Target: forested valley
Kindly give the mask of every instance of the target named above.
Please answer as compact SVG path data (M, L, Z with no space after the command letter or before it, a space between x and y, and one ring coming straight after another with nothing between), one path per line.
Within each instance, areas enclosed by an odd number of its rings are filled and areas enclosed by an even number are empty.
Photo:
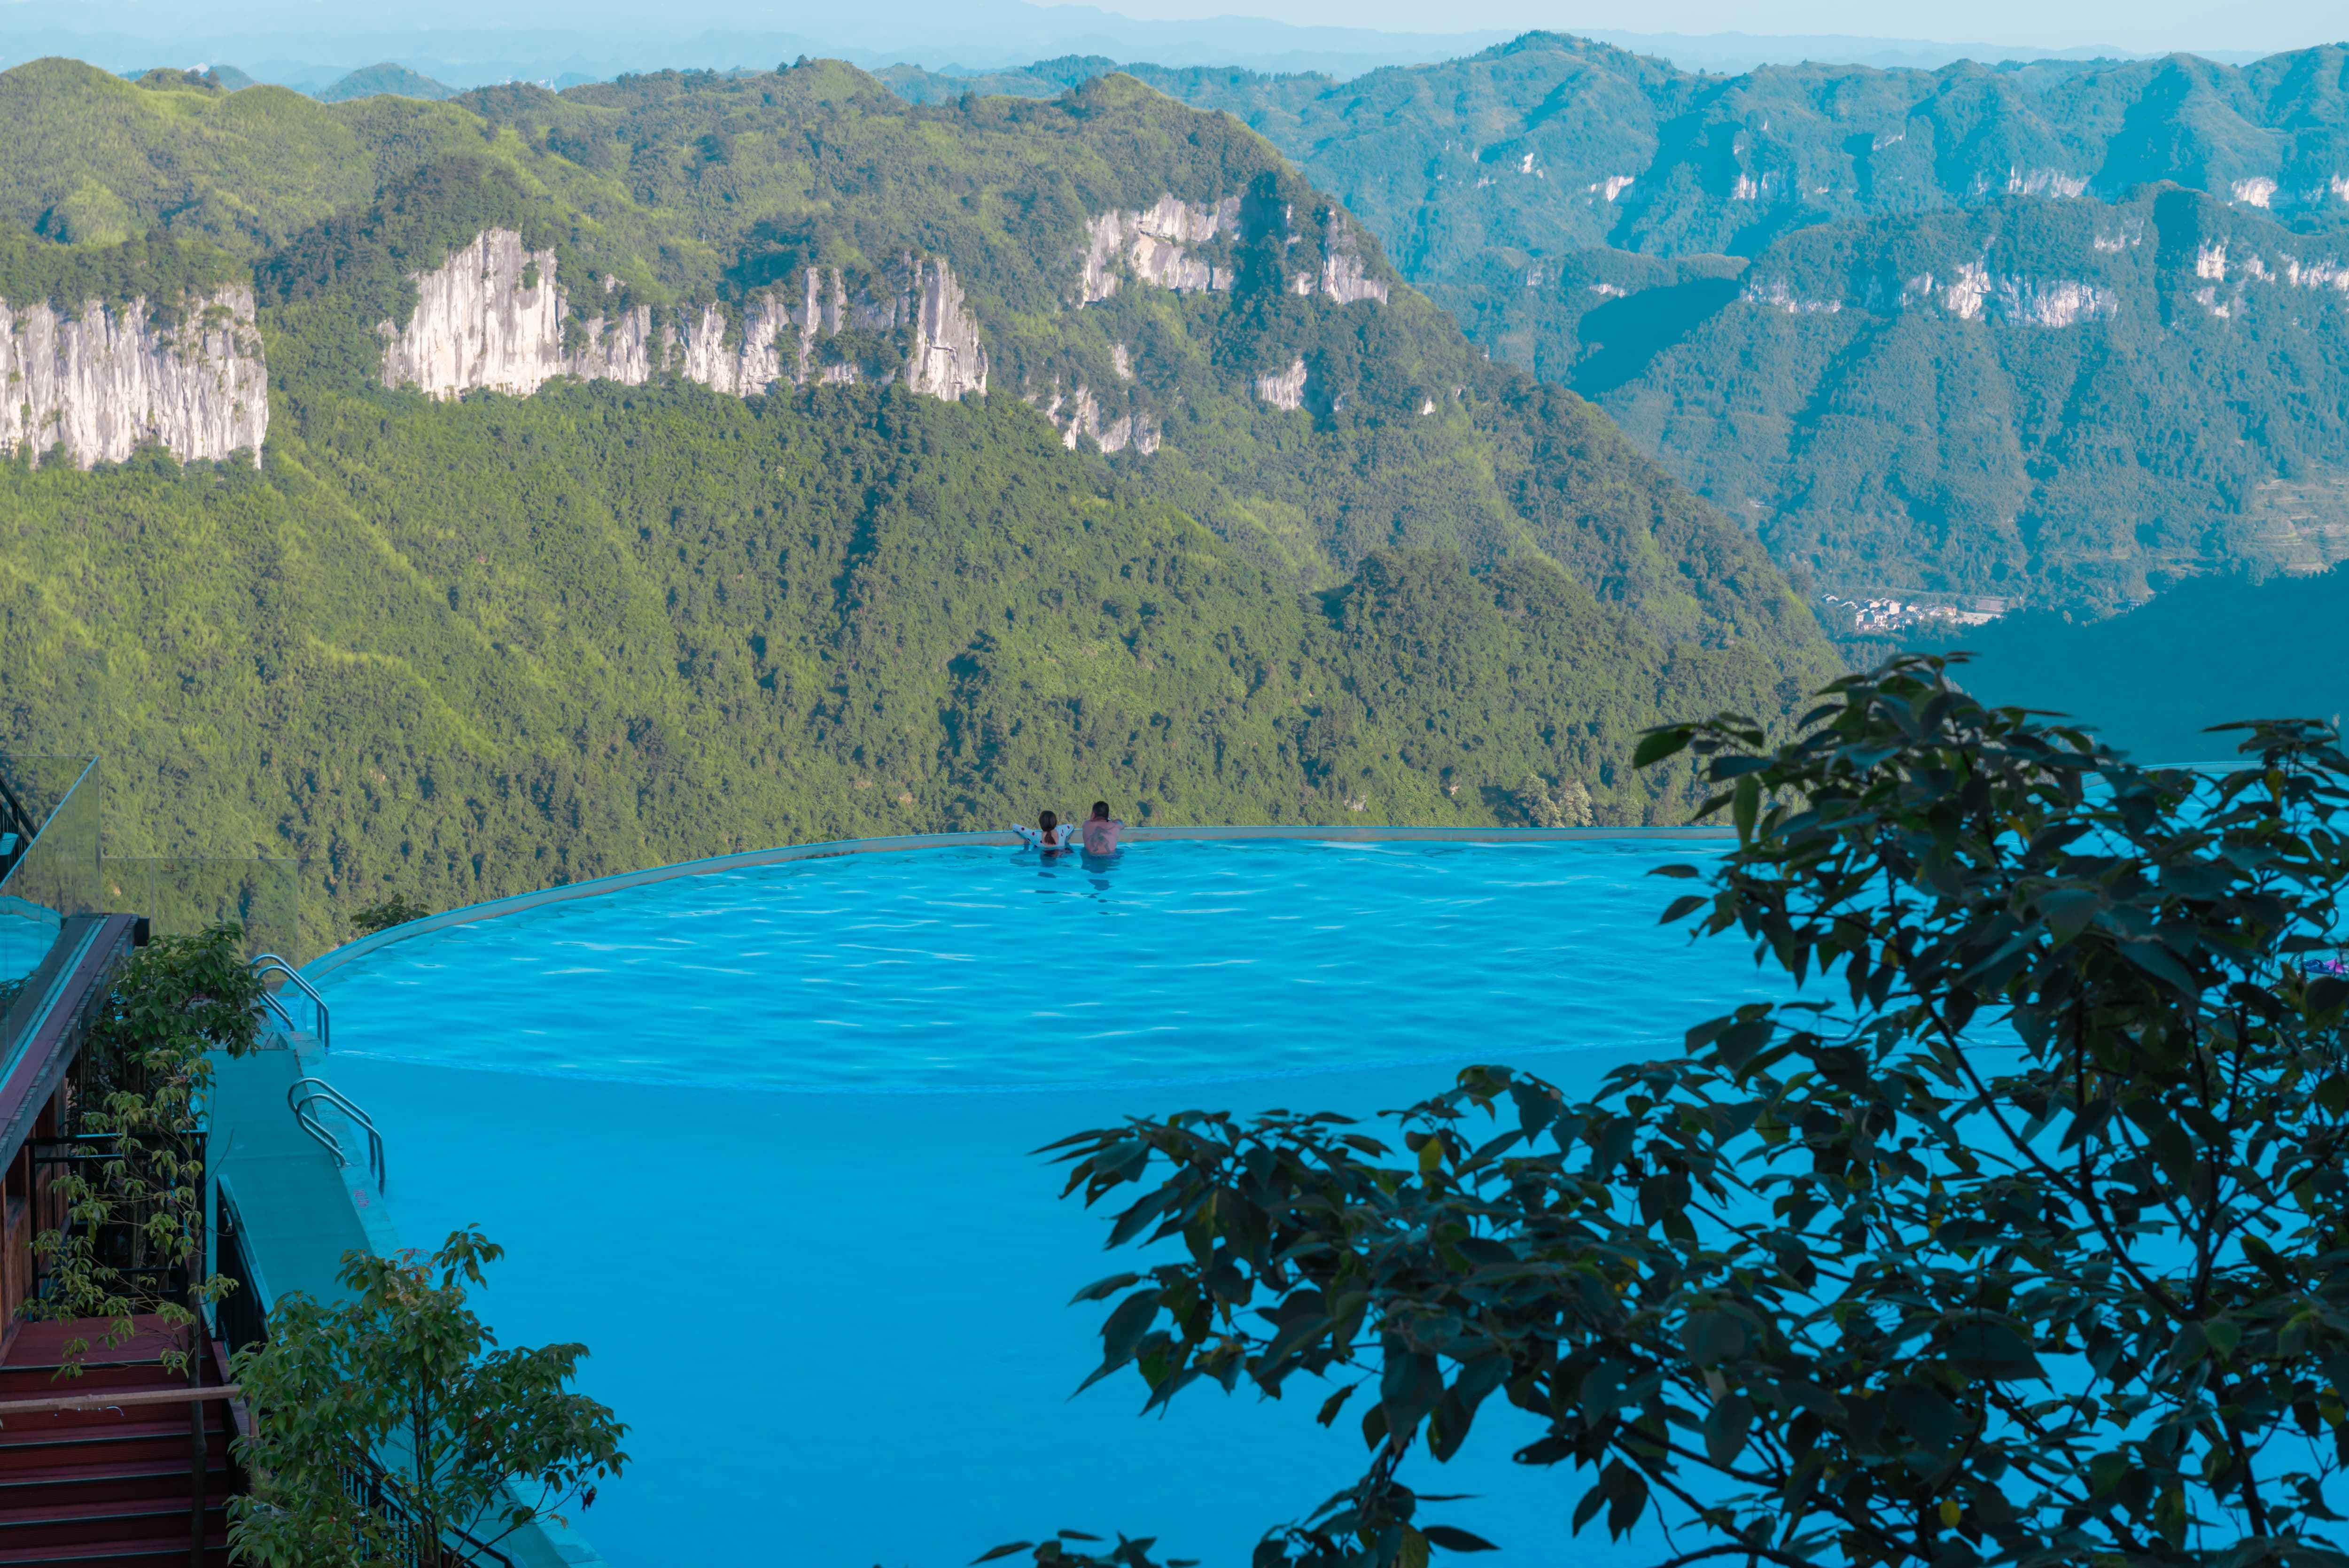
M1116 77L1051 103L987 98L916 107L844 66L635 78L554 93L516 85L437 103L379 96L325 106L285 90L159 72L135 84L61 60L1 72L0 299L114 321L140 307L266 358L268 429L259 449L184 463L160 448L83 468L65 445L24 442L0 468L0 749L103 752L111 852L286 855L336 907L395 892L438 905L698 854L852 834L995 826L1106 795L1136 821L1671 821L1690 810L1693 780L1634 776L1629 756L1642 727L1692 711L1784 715L1837 667L1812 616L1754 540L1641 456L1581 397L1485 357L1387 263L1375 237L1245 127ZM634 378L559 373L522 391L385 384L398 335L450 320L450 292L504 232L528 259L479 319L562 323L544 355L590 353L582 319L646 322L652 366ZM788 308L782 374L743 396L682 371L686 349L750 364L747 332ZM1164 201L1214 219L1171 284L1150 273L1135 216ZM943 333L968 361L946 394L912 384Z

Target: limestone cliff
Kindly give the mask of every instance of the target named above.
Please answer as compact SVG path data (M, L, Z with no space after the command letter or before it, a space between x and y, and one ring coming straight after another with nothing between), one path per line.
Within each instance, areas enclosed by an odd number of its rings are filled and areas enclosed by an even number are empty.
M2077 279L1993 273L1984 261L1961 261L1946 273L1925 272L1897 282L1877 278L1859 294L1859 308L1882 313L1928 308L1964 321L1996 320L2018 325L2061 329L2089 321L2111 319L2119 314L2118 297L2111 287ZM1784 278L1755 276L1741 291L1745 303L1788 315L1834 315L1847 308L1844 299L1803 295Z
M1343 304L1369 300L1384 304L1389 299L1389 285L1368 274L1354 229L1340 216L1333 216L1319 279L1319 292Z
M1111 210L1090 219L1079 254L1078 307L1102 304L1128 283L1183 293L1230 290L1234 285L1233 253L1245 220L1259 240L1268 232L1283 242L1280 287L1299 296L1321 295L1340 304L1389 303L1392 285L1372 273L1362 233L1342 210L1319 209L1301 229L1295 208L1247 208L1237 195L1191 204L1166 193L1146 210ZM1051 420L1070 448L1088 438L1106 453L1131 449L1146 455L1162 443L1162 421L1137 389L1102 392L1080 380L1069 392L1056 377L1048 395L1030 388L1024 396ZM1301 357L1287 367L1253 378L1257 398L1288 411L1303 407L1309 370ZM1134 380L1130 348L1121 341L1112 345L1112 363L1119 381Z
M387 387L412 386L438 398L482 388L526 397L557 376L640 384L668 371L732 396L757 396L779 381L823 385L903 377L913 390L948 400L986 390L988 364L978 325L947 262L906 254L894 266L852 284L839 269L805 269L795 310L773 291L752 295L740 309L740 327L723 306L713 303L657 325L651 309L642 305L576 318L552 251L527 252L515 231L492 229L450 256L438 269L413 276L419 301L406 325L378 325L385 346L382 378ZM848 327L903 340L905 363L877 375L853 360L827 356L826 343Z
M1122 271L1135 281L1180 292L1229 289L1233 278L1229 266L1218 266L1195 253L1220 238L1227 242L1237 230L1241 199L1230 195L1210 205L1194 205L1166 194L1149 209L1136 211L1115 210L1096 215L1088 224L1081 276L1081 302L1090 304L1106 300L1117 291Z
M1076 450L1081 439L1090 439L1105 454L1131 449L1145 457L1155 452L1162 443L1163 432L1157 414L1145 407L1133 406L1112 417L1088 385L1080 383L1072 393L1063 396L1056 381L1049 402L1031 395L1028 398L1061 433L1064 447Z
M35 460L59 443L78 467L127 459L142 445L159 445L183 460L222 459L238 449L260 449L268 420L266 376L251 289L232 286L187 302L176 319L164 322L143 297L114 308L92 300L75 314L61 314L46 302L18 304L0 299L0 453L30 447Z
M1235 280L1229 253L1241 227L1242 203L1238 196L1226 196L1211 204L1186 203L1167 193L1150 208L1138 211L1114 210L1095 215L1087 224L1085 243L1080 250L1079 304L1092 305L1113 296L1123 279L1179 292L1229 291ZM1286 284L1299 295L1324 294L1342 304L1369 300L1382 304L1389 300L1390 285L1369 273L1357 230L1342 212L1332 210L1324 215L1327 226L1319 269L1296 273ZM1285 230L1289 246L1299 243L1294 211L1284 210L1277 220L1265 220Z
M959 284L943 261L916 261L917 292L913 325L914 339L905 371L906 385L913 390L952 400L972 391L983 395L987 388L988 359L975 320L966 305Z
M1254 384L1256 394L1261 399L1277 407L1292 411L1302 407L1309 367L1299 356L1283 372L1268 373L1257 378Z

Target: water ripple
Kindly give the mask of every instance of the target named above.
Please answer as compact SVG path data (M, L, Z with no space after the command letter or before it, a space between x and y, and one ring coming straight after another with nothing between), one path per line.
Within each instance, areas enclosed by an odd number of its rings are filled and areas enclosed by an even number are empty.
M1130 846L1105 870L986 848L836 857L682 879L442 930L385 947L329 976L338 1054L583 1078L758 1089L926 1091L1217 1081L1451 1057L1675 1042L1688 1024L1772 990L1734 944L1695 944L1655 921L1670 890L1646 874L1656 865L1710 853L1702 845L1587 841L1508 845L1179 842Z

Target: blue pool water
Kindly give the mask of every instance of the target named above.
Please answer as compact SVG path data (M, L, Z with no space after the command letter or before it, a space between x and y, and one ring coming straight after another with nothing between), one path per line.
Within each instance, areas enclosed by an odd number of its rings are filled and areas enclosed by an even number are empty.
M1535 844L1135 844L1102 868L985 848L860 855L679 879L432 933L380 949L328 976L336 1046L326 1071L370 1109L390 1140L389 1210L412 1244L478 1221L510 1249L481 1305L508 1343L584 1340L593 1350L582 1384L631 1422L632 1467L581 1522L617 1568L784 1562L811 1568L955 1568L997 1542L1063 1527L1155 1534L1174 1553L1237 1565L1264 1528L1301 1512L1356 1473L1360 1439L1313 1427L1308 1390L1280 1404L1201 1392L1164 1418L1136 1419L1141 1386L1115 1378L1069 1398L1097 1357L1100 1308L1066 1306L1072 1291L1105 1272L1103 1219L1058 1199L1058 1173L1030 1152L1056 1136L1134 1113L1283 1105L1371 1112L1439 1090L1468 1062L1506 1060L1581 1087L1620 1061L1675 1048L1685 1026L1773 989L1733 942L1695 944L1655 918L1678 885L1646 873L1707 852L1702 843L1609 841ZM1499 1411L1460 1461L1420 1475L1423 1489L1480 1494L1438 1515L1501 1539L1506 1564L1651 1556L1565 1534L1581 1480L1509 1465L1512 1413Z

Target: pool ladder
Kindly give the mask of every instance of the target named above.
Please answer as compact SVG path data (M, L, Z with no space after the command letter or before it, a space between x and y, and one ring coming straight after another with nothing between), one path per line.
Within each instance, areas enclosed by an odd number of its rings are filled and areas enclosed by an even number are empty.
M320 994L287 960L271 952L255 955L247 966L254 978L264 978L272 974L281 975L313 1004L316 1020L316 1036L321 1053L330 1049L330 1023L328 1008ZM264 1005L284 1026L289 1037L302 1031L275 992L264 989L261 994Z
M305 1076L288 1087L287 1102L303 1130L336 1159L338 1166L347 1168L354 1164L339 1139L318 1119L316 1108L322 1101L343 1113L364 1134L367 1141L368 1168L379 1193L385 1190L386 1168L384 1140L370 1118L350 1099L322 1079Z

